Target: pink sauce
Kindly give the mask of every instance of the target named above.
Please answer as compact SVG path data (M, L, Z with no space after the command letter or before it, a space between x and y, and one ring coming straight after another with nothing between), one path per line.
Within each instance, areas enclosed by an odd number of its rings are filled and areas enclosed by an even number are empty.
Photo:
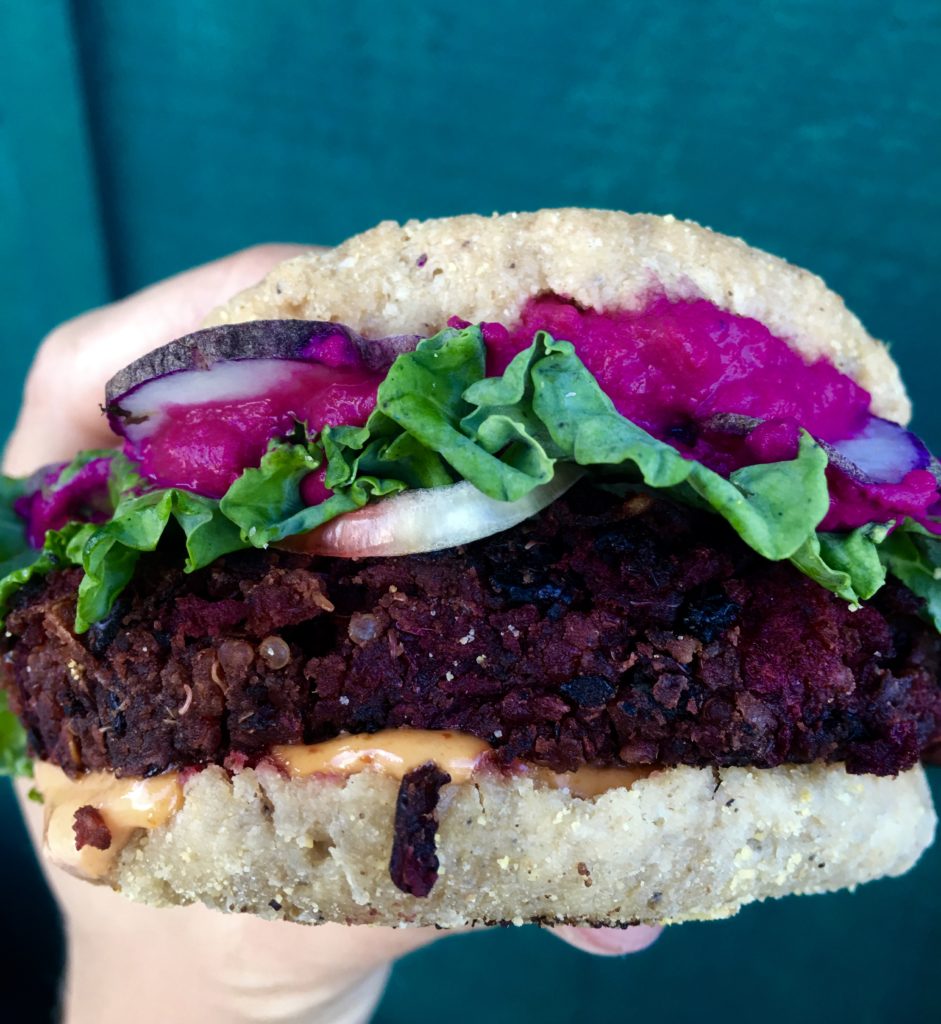
M150 435L129 446L129 455L140 460L142 474L163 486L176 486L219 499L245 468L258 466L271 438L290 436L296 422L306 423L311 435L327 425L363 425L375 406L377 388L384 376L361 367L338 366L283 360L284 378L277 387L248 401L241 399L187 405L167 405L160 426Z
M830 497L830 508L819 530L847 530L870 523L884 523L890 520L898 520L907 516L919 522L935 533L941 533L941 525L927 518L931 514L938 514L932 508L938 501L938 482L929 470L912 470L898 484L861 484L832 467L828 467L827 474Z
M487 375L502 373L516 354L528 346L537 330L545 330L556 339L572 341L577 352L620 413L682 453L725 475L742 466L795 458L801 426L819 441L834 443L856 437L870 421L871 395L823 358L809 364L758 321L724 312L705 300L672 302L660 295L639 311L597 313L554 297L533 298L522 311L520 323L510 330L499 324L483 324L488 350ZM938 497L936 480L928 470L912 470L898 483L861 484L832 467L828 471L832 503L822 529L846 529L908 515L923 522ZM713 418L732 414L762 421L750 429L717 427Z
M324 464L318 469L306 475L300 485L301 499L307 507L320 504L332 496L334 492L325 485L325 478L328 466Z
M571 343L620 413L681 452L726 475L740 466L792 459L796 454L800 427L830 445L858 437L872 421L869 394L823 358L809 364L761 323L722 311L705 300L674 302L657 295L640 311L597 313L552 296L530 300L513 328L484 323L488 375L499 375L540 329ZM376 403L376 390L385 374L368 371L346 338L321 338L311 361L282 361L274 386L269 383L251 398L165 406L157 430L135 441L128 427L128 454L141 461L143 474L162 486L179 486L218 499L245 467L257 466L271 438L289 436L297 420L306 423L311 434L329 424L363 425ZM937 485L923 463L909 473L903 464L897 483L863 483L830 466L831 507L823 528L838 529L909 515L923 521L938 499ZM311 505L328 498L322 470L305 479L301 496Z
M34 548L42 548L47 531L60 529L70 521L89 522L106 522L111 515L108 485L111 458L101 457L88 462L66 484L60 484L60 477L67 464L63 463L48 467L43 473L36 489L17 500L14 505L15 511L27 521L27 540Z
M488 329L488 374L502 373L512 357L530 344L536 330L547 330L555 339L572 341L580 357L609 396L620 413L660 438L669 439L673 430L704 421L717 414L738 414L761 420L789 420L801 425L820 440L833 441L853 436L866 422L871 396L823 358L809 364L758 321L724 312L705 300L675 302L659 296L641 311L604 313L579 308L556 298L537 298L526 304L519 324L510 331Z

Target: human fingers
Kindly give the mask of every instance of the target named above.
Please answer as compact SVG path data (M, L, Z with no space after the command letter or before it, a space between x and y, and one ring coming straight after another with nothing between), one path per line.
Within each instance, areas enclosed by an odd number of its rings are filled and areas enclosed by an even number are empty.
M70 1024L108 1024L125 1019L126 1007L135 1001L135 992L151 989L153 976L175 978L174 985L153 993L141 1024L168 1019L213 1024L217 1022L282 1020L366 1021L380 996L389 965L398 958L449 933L428 929L367 928L326 925L315 928L257 919L247 915L225 915L196 906L159 910L130 902L114 893L91 886L63 872L47 868L47 877L62 907L69 938L70 960L64 1000ZM655 939L658 928L600 929L561 927L552 932L579 949L601 955L620 955L642 949ZM42 838L42 809L23 798L22 806L37 846ZM18 787L25 798L25 782Z
M77 450L111 445L115 441L100 410L106 380L129 362L164 343L198 328L211 309L261 278L278 263L311 248L283 243L255 246L168 278L113 304L98 308L56 327L41 344L27 380L22 408L5 454L5 472L22 476L45 464L70 458Z
M315 1020L336 1024L366 1020L381 994L390 963L412 951L450 933L430 928L394 929L326 924L315 927L261 919L245 914L223 914L198 905L160 909L132 902L107 888L92 886L42 860L43 869L63 914L70 954L62 1002L67 1024L116 1024L127 1019L127 1008L134 1005L137 1024L155 1024L169 1019L182 1024L236 1024L243 1021L286 1023ZM43 809L27 799L28 780L18 782L21 808L36 846L41 846ZM154 985L154 979L173 978L173 985ZM146 1006L138 996L147 992Z
M620 956L639 951L648 947L658 938L662 929L658 926L639 925L624 929L612 928L595 928L562 926L551 929L553 934L574 947L586 952L604 956Z

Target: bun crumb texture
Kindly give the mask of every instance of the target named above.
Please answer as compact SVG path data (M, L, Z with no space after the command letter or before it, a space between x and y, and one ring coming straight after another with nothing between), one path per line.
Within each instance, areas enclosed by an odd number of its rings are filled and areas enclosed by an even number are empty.
M750 901L789 894L823 892L906 871L932 839L936 821L922 768L891 778L847 775L841 766L801 766L766 770L677 768L658 771L632 785L587 800L517 777L484 774L471 783L445 785L439 798L437 844L440 875L427 898L412 897L396 888L389 875L397 781L368 770L344 779L317 777L289 780L272 768L247 769L232 776L219 767L209 767L187 781L184 806L166 826L141 835L124 850L110 883L133 899L158 906L201 902L222 910L297 921L456 927L472 923L525 922L613 925L711 919L730 916Z

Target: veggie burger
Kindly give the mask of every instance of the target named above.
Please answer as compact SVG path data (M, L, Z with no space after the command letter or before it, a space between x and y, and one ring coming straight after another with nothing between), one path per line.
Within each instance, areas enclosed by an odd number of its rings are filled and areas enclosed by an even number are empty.
M33 772L51 857L67 870L157 906L194 902L288 920L455 926L476 922L616 924L722 918L756 898L830 890L908 869L931 841L936 822L922 765L941 749L941 505L939 463L905 426L911 408L891 358L818 278L737 241L672 218L573 209L379 226L332 251L301 254L214 313L205 328L141 358L109 381L104 403L116 445L2 484L3 762L8 771Z

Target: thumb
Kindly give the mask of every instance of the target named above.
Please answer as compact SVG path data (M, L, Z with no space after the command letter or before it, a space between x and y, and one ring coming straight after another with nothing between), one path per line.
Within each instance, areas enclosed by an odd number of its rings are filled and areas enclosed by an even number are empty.
M562 926L551 929L552 933L569 944L585 952L605 956L620 956L639 951L651 945L658 937L662 930L659 926L639 925L624 929L605 927L598 928Z

